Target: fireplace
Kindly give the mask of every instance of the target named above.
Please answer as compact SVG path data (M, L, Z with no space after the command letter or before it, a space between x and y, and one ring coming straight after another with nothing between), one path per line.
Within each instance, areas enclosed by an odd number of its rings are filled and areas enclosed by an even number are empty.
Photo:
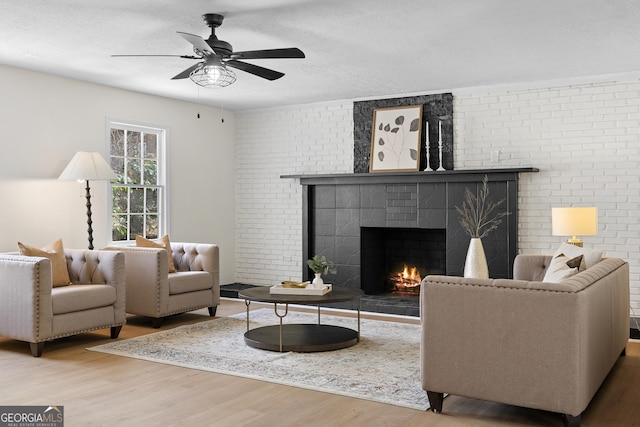
M418 296L420 279L430 274L446 274L446 229L431 229L384 227L362 227L360 231L361 238L360 287L366 295L375 295Z
M435 173L415 172L346 174L330 175L291 175L282 177L299 179L302 186L302 277L308 280L313 277L305 261L318 253L335 262L339 271L327 279L336 286L364 290L362 310L414 316L419 316L418 298L410 295L396 296L386 290L385 279L392 270L416 267L421 277L430 274L462 275L469 238L459 226L459 215L455 207L462 204L466 188L478 189L487 175L492 195L498 199L505 198L506 202L501 208L512 213L483 243L492 278L510 278L517 249L518 175L523 172L538 172L534 167L517 169L448 171ZM401 259L394 259L399 239L402 245L413 245ZM380 237L378 227L403 236L387 243L384 231ZM428 241L426 250L419 245ZM373 262L362 267L361 262ZM378 249L388 246L394 249Z

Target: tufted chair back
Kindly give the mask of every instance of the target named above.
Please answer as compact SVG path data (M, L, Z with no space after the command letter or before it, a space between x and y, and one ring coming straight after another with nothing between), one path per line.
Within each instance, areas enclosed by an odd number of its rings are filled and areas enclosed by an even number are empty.
M117 272L113 268L115 256L116 252L106 251L94 251L74 249L66 249L65 253L67 261L67 267L71 281L75 284L103 284L115 281Z
M173 254L174 263L177 271L206 271L217 276L219 273L219 263L217 261L219 257L219 247L208 244L177 242L171 242L171 247Z

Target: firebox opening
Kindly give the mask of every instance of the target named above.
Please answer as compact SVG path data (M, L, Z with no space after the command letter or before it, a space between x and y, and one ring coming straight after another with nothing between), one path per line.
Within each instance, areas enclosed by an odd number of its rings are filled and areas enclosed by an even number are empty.
M361 227L361 289L368 295L392 294L406 296L419 295L421 278L431 274L446 274L446 229L393 228Z

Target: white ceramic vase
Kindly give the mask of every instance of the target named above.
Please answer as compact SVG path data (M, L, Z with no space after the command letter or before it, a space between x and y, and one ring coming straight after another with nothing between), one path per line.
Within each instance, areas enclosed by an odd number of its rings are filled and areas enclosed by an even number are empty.
M471 238L465 262L464 271L464 278L474 278L485 279L489 278L487 262L481 239L479 238Z
M321 277L321 273L315 273L315 277L312 282L311 285L311 287L316 289L320 289L324 286L324 282L322 278Z

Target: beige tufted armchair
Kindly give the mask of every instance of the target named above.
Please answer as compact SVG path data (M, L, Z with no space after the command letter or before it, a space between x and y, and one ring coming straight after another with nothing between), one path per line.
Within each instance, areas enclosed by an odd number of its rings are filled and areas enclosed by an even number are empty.
M0 335L14 339L29 342L33 357L40 357L46 341L99 329L111 328L111 338L117 338L126 319L125 312L125 261L124 254L119 252L65 249L65 253L71 285L56 287L52 287L52 267L49 258L24 256L11 254L0 254Z
M129 246L110 246L103 249L125 252L126 263L126 312L151 318L153 327L159 328L163 317L208 307L210 316L215 316L217 307L220 303L219 266L219 247L215 244L171 242L172 257L177 271L170 274L166 249Z

